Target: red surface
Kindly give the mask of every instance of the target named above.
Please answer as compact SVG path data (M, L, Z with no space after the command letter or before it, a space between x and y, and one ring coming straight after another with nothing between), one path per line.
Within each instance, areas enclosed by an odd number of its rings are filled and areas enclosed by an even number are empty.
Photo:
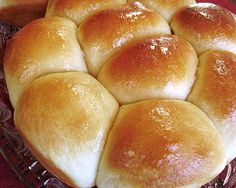
M6 163L4 159L0 154L0 188L24 188L25 186L17 179L15 173L11 171L9 166L8 163Z
M16 177L13 172L10 171L10 167L9 166L4 160L2 156L0 154L0 188L21 188L25 187ZM211 2L222 6L230 10L235 13L236 13L236 0L207 0L207 2ZM198 2L206 2L206 0L198 0Z

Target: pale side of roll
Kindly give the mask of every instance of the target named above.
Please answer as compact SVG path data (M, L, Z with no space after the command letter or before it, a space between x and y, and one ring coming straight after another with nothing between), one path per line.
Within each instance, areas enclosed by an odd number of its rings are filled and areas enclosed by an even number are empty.
M82 52L77 39L76 32L77 26L70 19L55 17L50 18L42 18L34 21L28 24L22 29L14 35L7 47L4 59L4 70L11 103L15 107L18 99L25 87L34 79L45 74L54 72L77 71L87 72L87 68L83 58Z
M226 163L226 157L222 139L218 131L206 115L198 108L190 103L184 101L166 100L149 100L138 103L122 106L119 112L114 125L109 135L99 168L96 182L99 188L114 188L118 187L133 188L173 187L199 187L210 181L222 171Z
M96 12L118 6L126 3L126 0L76 0L49 0L45 17L58 16L65 17L72 20L78 25L88 17Z
M1 0L0 3L0 19L1 19L7 22L16 26L22 26L30 22L35 19L42 17L44 17L46 10L48 0Z
M108 133L113 122L119 107L116 101L107 91L104 87L91 76L87 74L78 72L69 72L65 73L55 73L44 76L33 81L26 89L20 98L19 102L15 110L14 122L18 131L34 156L51 172L70 186L77 187L91 187L95 185L95 180L98 166L103 149Z
M195 76L198 60L195 50L193 48L188 42L177 36L171 35L159 35L137 41L123 48L106 63L104 65L98 75L98 79L112 94L119 102L121 104L126 104L152 98L169 98L185 100L195 80Z
M138 1L143 3L149 8L154 10L158 12L170 23L171 20L176 11L177 11L182 8L189 5L194 4L197 2L194 0L138 0ZM128 2L133 2L137 0L135 0L128 0Z
M208 50L226 50L231 52L236 53L236 16L228 10L220 6L208 3L197 3L199 4L189 6L178 11L174 16L171 23L171 27L174 33L174 34L178 35L182 37L191 43L196 50L198 54L202 54Z
M226 149L227 155L227 161L229 162L236 157L236 54L224 51L209 51L200 56L200 65L197 74L197 78L193 88L187 100L195 104L203 110L213 121L220 132L224 141Z
M142 4L138 2L134 2L112 9L101 11L93 15L86 20L80 25L77 33L80 44L85 53L85 59L87 63L88 69L90 74L96 77L103 64L106 60L110 58L113 54L133 40L160 33L169 34L170 30L168 23L157 13L147 8Z

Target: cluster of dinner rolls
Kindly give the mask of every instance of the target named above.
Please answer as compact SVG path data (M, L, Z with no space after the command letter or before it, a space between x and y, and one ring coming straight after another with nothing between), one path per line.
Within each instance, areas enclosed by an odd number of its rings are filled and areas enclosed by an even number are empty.
M234 14L219 6L207 3L197 3L193 0L174 0L170 1L152 0L129 1L123 0L49 0L46 8L40 11L46 11L44 18L37 19L27 24L13 36L6 48L4 59L4 71L10 99L14 109L14 120L16 128L34 156L51 172L68 185L74 187L87 187L112 188L123 187L127 188L180 187L200 187L215 178L236 155L236 18ZM23 0L12 7L9 0L4 7L11 7L12 12L26 9L29 4L22 5ZM32 1L32 6L38 3L43 1ZM3 14L0 8L0 18L4 19Z

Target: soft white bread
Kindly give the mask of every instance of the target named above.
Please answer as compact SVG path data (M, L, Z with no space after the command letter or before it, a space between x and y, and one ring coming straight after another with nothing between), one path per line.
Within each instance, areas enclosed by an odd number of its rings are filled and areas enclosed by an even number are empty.
M119 102L121 104L125 104L151 98L172 98L185 100L192 86L195 79L195 74L197 67L198 59L195 51L189 43L177 36L171 35L159 35L138 41L122 49L116 54L106 63L104 65L98 75L98 79L112 94Z
M14 108L19 97L26 85L30 83L34 79L42 75L54 72L69 71L82 71L87 72L87 70L77 38L76 33L77 26L71 20L64 18L55 17L51 18L44 18L36 20L28 24L21 30L14 35L7 47L4 59L4 70L9 93L10 99Z
M101 11L93 15L80 25L77 33L80 44L85 53L85 59L87 63L88 69L90 74L96 77L98 73L104 62L108 59L123 46L136 39L144 38L144 37L156 34L162 33L169 34L170 30L168 23L157 13L148 9L142 4L138 2L134 2L112 9Z
M108 132L112 124L118 109L118 105L114 98L109 94L105 88L91 76L85 73L73 72L56 73L41 77L33 81L27 88L22 95L15 110L14 122L18 131L33 154L47 169L66 183L71 186L76 187L91 187L95 185L95 179L98 166Z
M1 0L0 3L0 19L7 21L7 22L16 26L22 26L37 18L43 17L46 11L47 4L48 0Z
M219 133L207 116L199 109L190 103L182 101L168 100L150 100L134 104L126 105L121 107L114 125L111 130L99 167L97 179L96 181L99 188L113 188L117 187L134 188L171 187L199 187L212 179L222 171L226 163L225 151L223 146L223 142Z
M236 55L232 53L224 51L209 51L200 56L200 64L198 69L196 82L187 100L195 104L203 110L213 121L220 132L223 138L225 145L227 153L227 161L229 162L236 157Z
M171 23L171 27L175 34L182 37L191 43L196 50L198 54L200 54L208 50L216 49L217 50L226 50L231 52L236 53L236 17L229 11L217 5L212 4L208 3L197 3L199 4L189 6L178 11L174 16Z
M58 16L65 17L70 19L72 20L78 25L88 17L96 12L114 7L121 5L126 3L126 0L76 0L49 0L45 17Z
M196 2L195 0L138 0L138 1L143 3L144 4L149 8L154 10L158 12L169 22L170 22L172 18L175 13L175 12L184 7L193 4L197 3ZM128 2L132 2L137 0L128 0Z

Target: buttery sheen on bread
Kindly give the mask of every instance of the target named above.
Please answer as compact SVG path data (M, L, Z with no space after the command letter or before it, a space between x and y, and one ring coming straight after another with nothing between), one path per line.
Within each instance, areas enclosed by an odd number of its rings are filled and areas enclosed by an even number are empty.
M174 33L175 34L180 36L190 42L193 46L198 54L202 54L208 50L226 50L231 52L236 53L236 16L226 9L217 5L209 3L197 3L199 4L189 6L184 8L179 11L174 15L171 23L171 27Z
M47 4L48 0L1 0L0 3L0 19L1 19L7 22L16 26L22 26L32 21L33 20L38 18L43 17L46 11Z
M152 37L140 40L127 46L122 49L109 60L104 65L98 75L98 79L112 94L119 102L121 104L126 104L152 98L169 98L185 100L192 86L195 79L195 73L197 68L198 60L196 53L192 46L188 42L177 36L171 35L158 35Z
M197 2L194 0L138 0L138 1L143 3L144 4L149 8L156 11L156 12L160 13L163 18L165 18L168 22L168 24L171 20L176 11L177 11L182 8L189 5L195 4ZM135 0L128 0L128 2L133 2L137 0Z
M215 51L209 51L200 56L200 64L198 69L196 82L187 100L195 104L203 110L212 120L220 132L223 138L225 144L227 155L227 161L229 162L236 157L236 54L231 53L226 51Z
M49 0L45 17L58 16L65 17L72 20L78 25L88 17L96 12L118 6L126 3L126 0Z
M226 159L222 139L219 133L207 116L198 108L190 103L182 101L168 100L149 100L138 103L126 105L121 107L113 127L108 137L108 140L100 163L96 182L99 188L110 188L123 187L127 188L180 187L199 187L212 179L223 170L226 163Z
M157 13L151 10L146 8L142 3L138 2L129 3L119 7L98 12L87 19L80 25L77 33L79 41L83 50L85 54L85 59L87 63L88 69L90 74L96 76L104 63L116 52L122 47L126 45L130 42L139 39L144 38L151 35L158 34L170 34L170 29L168 23Z
M14 108L24 88L34 79L45 74L52 73L52 72L77 71L87 72L87 68L83 58L79 44L77 40L76 31L77 28L75 23L68 19L57 17L50 18L44 18L36 20L28 24L22 29L14 35L7 47L4 59L4 70L9 93L10 99Z
M15 111L14 121L17 129L33 154L47 169L66 183L71 186L76 187L91 187L95 185L95 180L98 166L108 132L112 124L118 110L118 105L114 98L104 89L100 83L88 74L76 72L69 72L67 73L56 73L47 75L34 80L26 89L20 98Z
M14 120L17 130L34 156L50 172L68 185L74 187L122 188L198 188L216 177L222 170L226 164L236 157L236 104L235 61L236 51L236 26L235 15L217 5L209 4L195 4L195 0L140 0L141 2L130 0L49 0L47 8L46 18L34 20L17 32L7 46L3 66L11 103L15 109ZM33 2L23 0L21 12L28 9ZM197 56L203 53L199 67ZM20 0L4 1L5 2L15 2L20 6ZM169 24L170 20L174 35L172 35ZM209 51L209 49L225 49L226 51L215 50ZM44 0L35 0L36 5ZM193 104L183 101L187 98ZM17 9L12 8L12 13Z

